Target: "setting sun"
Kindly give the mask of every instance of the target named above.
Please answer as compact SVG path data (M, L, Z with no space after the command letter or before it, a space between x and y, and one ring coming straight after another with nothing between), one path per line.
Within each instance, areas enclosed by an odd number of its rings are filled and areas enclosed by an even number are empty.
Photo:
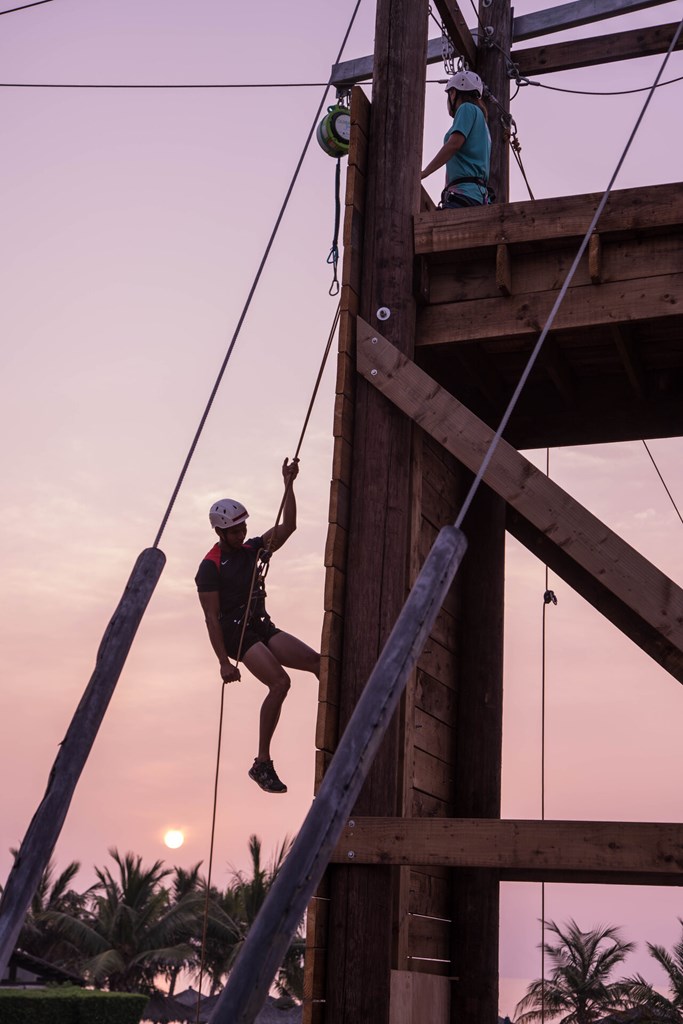
M167 847L171 849L177 849L182 846L185 838L182 831L173 829L166 832L164 836L164 842Z

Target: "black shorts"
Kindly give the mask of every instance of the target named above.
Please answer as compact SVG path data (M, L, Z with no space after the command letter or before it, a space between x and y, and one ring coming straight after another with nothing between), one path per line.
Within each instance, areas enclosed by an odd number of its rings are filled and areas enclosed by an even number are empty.
M242 636L242 621L231 621L222 624L224 641L228 655L234 659L238 657L238 651L241 659L248 650L256 644L260 642L267 645L271 639L282 631L273 624L270 618L267 614L263 616L253 616L245 630L240 652L240 640Z

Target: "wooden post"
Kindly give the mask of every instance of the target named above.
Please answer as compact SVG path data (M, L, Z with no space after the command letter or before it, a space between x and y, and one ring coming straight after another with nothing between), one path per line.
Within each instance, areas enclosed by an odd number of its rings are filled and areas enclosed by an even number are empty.
M504 570L505 546L505 502L486 487L482 486L464 524L469 546L459 584L463 610L459 646L456 722L456 786L454 813L456 817L500 817L502 724ZM497 872L467 869L453 872L452 958L455 981L452 991L451 1018L453 1024L495 1024L498 1016L499 882ZM509 113L509 85L504 54L510 52L512 41L512 18L509 0L496 0L487 6L479 2L480 25L477 71L504 111ZM509 200L509 147L500 108L490 102L489 113L492 147L490 180L499 204ZM463 470L465 482L471 475Z
M412 216L420 210L420 171L422 150L428 17L428 0L378 0L375 32L376 46L369 148L360 314L372 325L376 325L407 355L414 350L414 324ZM409 557L411 425L406 416L392 408L369 384L358 379L352 473L343 660L340 693L340 729L347 723L379 652L394 623L407 592ZM359 1021L388 1024L394 939L392 913L396 869L361 868L358 872L335 866L331 871L329 942L327 961L326 1024L355 1024ZM399 735L395 717L358 801L354 813L391 814L399 812L402 787L398 777Z
M501 108L508 114L510 110L510 88L505 55L510 53L512 42L512 15L509 0L495 0L488 6L480 5L479 14L482 26L479 31L478 46L477 71L500 106L489 100L488 105L492 147L490 181L496 193L498 204L509 200L509 145L506 133L506 126L501 119Z
M148 548L138 558L121 600L106 630L97 654L95 669L73 717L52 768L45 794L29 826L7 881L0 903L0 978L4 973L31 901L56 844L77 784L108 706L140 622L165 564L165 555L157 548Z
M462 607L455 720L456 742L454 817L495 818L500 816L501 769L505 526L505 502L485 486L480 487L465 522L469 550L460 577ZM452 959L455 982L452 989L451 1018L454 1024L496 1024L498 1012L499 882L497 872L490 870L462 869L453 871Z
M441 529L367 683L317 793L316 798L248 936L210 1021L214 1024L253 1024L306 908L342 832L351 809L381 745L383 735L411 675L465 552L466 541L461 531L451 526ZM366 958L376 970L375 950L366 951ZM377 976L374 983L384 988L384 980ZM346 983L352 988L355 979L349 976ZM365 936L358 935L358 945L364 944ZM356 1021L371 1021L375 1018L359 1017ZM354 869L354 875L368 869Z

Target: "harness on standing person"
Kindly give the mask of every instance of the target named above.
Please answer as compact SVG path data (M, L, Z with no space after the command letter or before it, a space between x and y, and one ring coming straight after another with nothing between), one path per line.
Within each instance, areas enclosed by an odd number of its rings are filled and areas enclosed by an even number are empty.
M469 197L457 192L456 185L469 183L478 185L484 192L484 198L481 204L472 199L467 205L490 205L495 202L496 198L495 192L488 184L487 180L481 177L469 176L463 176L454 179L448 183L441 196L441 204L446 203L451 196L457 197L460 200L469 200Z

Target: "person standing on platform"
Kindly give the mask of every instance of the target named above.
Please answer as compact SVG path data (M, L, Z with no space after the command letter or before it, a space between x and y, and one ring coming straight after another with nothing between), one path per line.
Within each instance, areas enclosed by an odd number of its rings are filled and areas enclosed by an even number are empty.
M269 689L260 711L259 743L258 754L247 774L265 791L271 793L286 793L288 788L278 777L271 758L270 745L291 682L286 668L308 671L319 676L320 656L299 639L277 628L266 611L264 579L255 568L260 553L274 551L281 547L296 529L296 505L293 484L299 470L298 459L291 463L285 458L282 469L285 486L282 522L262 535L246 540L248 511L240 502L229 498L214 502L209 513L209 520L219 539L201 562L195 580L211 643L219 662L222 682L240 680L240 670L230 659L240 659L251 673Z
M480 77L471 70L458 71L449 80L446 87L448 110L453 122L445 137L443 146L422 172L420 178L424 179L445 165L446 169L446 186L441 196L440 208L458 208L485 205L492 201L492 195L488 187L488 180L490 168L491 138L488 127L487 112L483 100L484 85Z

